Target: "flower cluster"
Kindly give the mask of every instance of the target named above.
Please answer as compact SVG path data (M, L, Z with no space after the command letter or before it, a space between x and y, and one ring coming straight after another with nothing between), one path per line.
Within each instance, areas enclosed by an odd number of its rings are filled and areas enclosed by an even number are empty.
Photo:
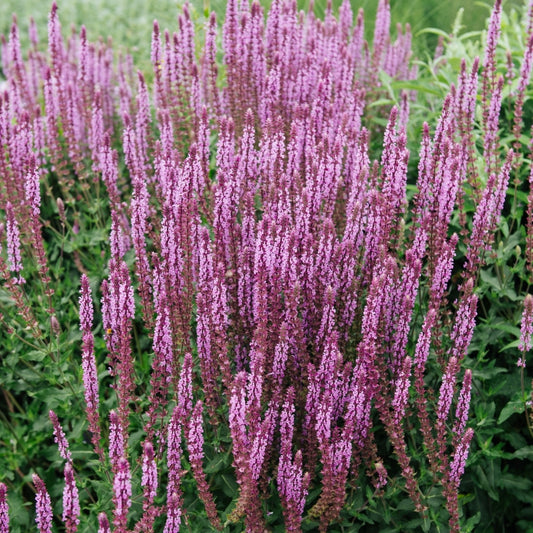
M129 60L121 57L114 71L112 50L103 43L89 44L84 27L64 43L55 3L50 14L48 55L34 49L27 62L21 58L16 24L1 56L9 87L0 97L0 165L7 259L0 258L0 271L16 302L26 268L21 245L30 243L44 283L48 284L41 226L39 184L50 164L64 201L76 205L75 187L88 194L101 180L107 192L109 215L109 256L97 315L88 276L82 274L80 296L81 360L86 413L94 451L110 468L110 509L98 516L99 531L145 531L152 531L157 520L167 533L177 532L186 517L183 483L193 484L213 528L223 530L221 512L205 468L205 443L223 426L239 492L226 524L243 521L247 532L264 532L268 526L264 508L273 486L278 490L286 531L301 531L303 518L315 521L322 532L341 514L349 488L355 491L366 474L379 494L396 471L417 512L424 515L427 505L413 452L427 460L432 486L442 487L452 531L459 531L458 493L474 431L467 426L473 374L462 367L471 341L477 312L476 280L500 217L515 154L500 155L498 130L504 78L495 79L494 56L499 33L501 1L493 11L482 73L483 156L487 181L479 183L474 159L479 59L468 69L464 61L458 83L450 88L434 131L425 123L419 155L416 194L411 207L407 193L410 154L407 146L410 94L391 109L376 107L385 131L366 121L365 108L381 94L380 72L398 80L414 79L408 27L391 40L389 1L379 0L373 44L365 42L362 12L355 18L346 0L335 18L329 2L324 20L297 11L295 1L273 0L267 18L258 2L229 0L222 30L224 85L219 84L217 59L218 27L214 14L208 20L203 51L197 59L195 27L186 3L176 33L163 32L155 22L152 41L153 95L142 73L134 74ZM77 531L81 513L73 457L57 416L50 412L54 436L65 465L62 519L68 532ZM35 474L37 524L40 532L52 531L52 509L44 482ZM467 251L455 302L447 301L458 243ZM151 376L140 375L142 348L132 348L141 329L151 345ZM526 297L521 346L530 347L533 298ZM142 417L142 453L130 449L130 427L135 417ZM98 371L104 360L115 397L105 390L106 403L100 400ZM6 488L0 483L0 531L8 531ZM142 516L132 525L136 476L140 478ZM463 193L468 185L477 197L473 217L464 210ZM376 434L386 435L392 457L382 457ZM106 353L95 352L99 316ZM529 78L532 45L528 45L521 79ZM383 132L383 146L378 159L370 146ZM458 210L462 232L452 232L452 214ZM439 378L438 395L427 384L428 373ZM103 408L116 400L106 429ZM62 224L66 217L63 200L57 204ZM32 323L28 309L18 311Z

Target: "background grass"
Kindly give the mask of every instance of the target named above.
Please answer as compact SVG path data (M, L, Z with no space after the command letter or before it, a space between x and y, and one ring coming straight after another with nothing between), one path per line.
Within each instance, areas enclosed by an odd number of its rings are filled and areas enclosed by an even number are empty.
M104 38L112 37L115 51L129 51L133 56L136 64L142 71L149 61L152 23L156 18L162 27L174 31L177 27L177 17L181 10L182 0L115 0L111 2L104 0L58 0L60 19L66 33L72 25L78 28L83 24L87 28L89 40L94 41L100 36ZM492 2L476 2L472 0L391 0L392 24L409 23L415 35L427 28L434 28L450 33L459 8L464 10L462 25L470 31L481 31L484 27ZM17 13L23 49L28 41L27 32L30 16L36 20L41 40L46 43L47 18L52 1L4 0L0 4L0 33L5 35L9 33L13 13ZM214 9L220 22L224 19L226 0L191 0L192 14L199 28L203 27L205 14ZM355 14L359 8L364 8L367 38L371 38L378 0L351 0ZM424 56L426 51L432 53L437 39L436 35L424 32L415 39L413 44L417 55ZM316 13L321 16L326 8L327 0L315 0ZM523 4L522 0L504 0L504 9ZM300 9L309 9L310 0L298 0ZM343 0L333 0L333 7L336 11ZM260 0L263 6L268 7L270 0Z

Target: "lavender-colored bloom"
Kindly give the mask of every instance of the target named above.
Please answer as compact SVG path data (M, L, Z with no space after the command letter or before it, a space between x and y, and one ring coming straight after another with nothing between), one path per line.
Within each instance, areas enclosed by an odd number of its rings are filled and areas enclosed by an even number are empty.
M99 526L98 533L111 533L111 530L109 522L106 514L102 512L98 516L98 522Z
M21 247L19 226L16 220L12 204L9 201L6 205L6 224L7 244L8 260L11 272L19 273L23 268L20 250ZM18 278L22 282L25 280L21 277Z
M52 520L53 514L50 497L47 491L44 483L38 475L33 474L33 480L36 490L36 494L35 498L36 504L36 521L39 533L52 533Z
M67 462L64 469L65 485L63 493L63 512L62 517L67 532L72 533L76 532L80 522L79 518L80 510L78 490L75 482L74 473L71 463Z
M246 427L246 386L247 376L245 372L240 372L235 378L233 387L231 392L229 412L229 424L234 442L234 456L237 460L248 448L249 444Z
M178 533L181 521L182 509L180 482L182 476L181 459L182 452L181 443L181 437L182 429L179 410L177 406L173 413L168 427L167 450L167 465L168 471L167 494L167 518L164 529L164 533Z
M501 12L502 0L496 0L495 4L491 12L487 36L487 40L483 65L483 86L482 93L484 117L484 123L487 119L488 111L486 103L494 88L496 69L496 64L495 55L497 43L499 39L500 34Z
M459 437L463 436L467 422L471 396L472 374L471 370L467 368L463 380L463 385L459 397L457 405L455 418L456 418L453 429L453 433Z
M0 483L0 533L9 533L9 517L8 510L9 512L7 497L7 489L5 483Z
M71 454L69 449L69 445L64 432L60 424L57 416L54 411L50 410L49 413L49 417L53 425L54 440L58 446L61 457L66 460L70 463L72 463L72 459Z
M282 502L285 521L287 531L298 531L301 523L302 515L308 490L309 476L303 473L301 449L297 451L293 460L292 453L292 445L294 425L294 391L291 386L287 394L287 398L283 405L280 422L281 444L277 481L278 488Z
M109 416L110 420L109 435L109 456L113 472L118 472L118 464L121 457L125 456L126 451L123 432L121 427L119 418L116 411L111 411Z
M93 305L89 281L86 275L82 273L81 280L81 286L79 303L80 307L80 329L85 333L91 332L93 325Z
M193 362L191 353L187 353L184 357L180 374L180 378L178 384L178 404L177 406L180 417L180 422L184 424L192 409L192 372Z
M396 424L400 424L405 414L405 410L407 405L411 372L412 360L410 357L405 357L401 371L396 381L396 388L391 407L392 407L393 411L394 420Z
M145 442L143 447L142 470L141 486L144 487L145 498L149 503L153 502L157 492L158 483L157 474L157 468L154 456L154 450L151 442Z
M167 499L167 519L164 528L163 533L178 533L180 528L181 520L181 508L179 500L177 493L172 493Z
M451 357L446 368L445 374L442 379L442 382L439 393L439 397L437 409L437 416L439 423L443 426L451 408L455 387L458 368L458 362L455 357Z
M89 430L92 434L92 441L98 454L100 454L101 450L99 445L100 437L99 416L98 411L99 404L98 381L96 363L94 352L94 340L92 332L93 316L93 305L90 285L87 277L84 273L81 278L81 286L79 303L80 307L80 328L83 333L82 362L83 377L87 417L89 424Z
M189 452L189 458L192 465L201 465L204 457L203 446L204 443L202 417L203 405L201 401L198 401L195 406L192 412L191 417L188 434L187 445Z
M450 337L453 343L452 353L451 354L459 363L463 360L465 356L472 337L475 324L475 318L477 314L477 307L478 297L473 292L473 284L471 279L465 283L463 296L461 298L457 311L453 328Z
M25 191L25 198L31 209L32 214L35 218L39 217L41 200L40 191L40 173L35 161L35 157L33 155L32 158L33 164L31 164L24 183Z
M260 476L268 447L272 442L277 413L276 412L275 399L270 404L264 418L259 424L252 443L251 446L249 464L250 472L253 480L257 481Z
M57 3L54 1L52 5L48 20L48 47L50 56L54 70L59 71L64 65L65 53L61 31L61 27L57 13L58 9Z
M200 498L204 503L209 520L215 528L221 530L222 526L216 510L216 506L205 475L202 465L204 456L203 447L204 443L202 414L203 408L202 402L198 400L191 414L188 433L187 445L189 452L189 457L194 477L196 481Z
M450 465L449 478L452 484L457 488L460 484L460 480L463 474L468 454L471 441L475 431L471 428L468 428L459 443L454 453L452 461Z
M118 461L117 466L117 470L114 476L113 483L113 500L115 508L113 512L114 516L113 524L114 524L118 531L125 531L128 511L131 505L132 488L131 485L131 474L129 462L125 457L121 457Z

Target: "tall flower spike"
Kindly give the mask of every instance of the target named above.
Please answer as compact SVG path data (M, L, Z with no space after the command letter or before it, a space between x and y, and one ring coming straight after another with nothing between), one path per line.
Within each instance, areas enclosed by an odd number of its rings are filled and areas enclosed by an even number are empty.
M205 506L208 517L212 525L218 530L223 530L222 525L218 516L214 500L207 481L202 465L204 456L203 447L204 443L202 414L203 408L202 402L198 401L195 406L191 415L189 426L187 444L189 451L189 457L194 477L196 481L200 498Z
M180 412L177 406L173 412L172 417L168 426L167 455L168 478L167 487L167 518L164 529L164 533L178 533L182 515L181 504L181 495L180 482L182 474L181 461L182 450L181 445L181 439L182 427L180 421Z
M488 29L483 66L482 96L483 120L485 125L488 115L488 100L494 88L496 72L496 61L495 57L496 49L500 34L501 11L502 0L496 0L495 4L492 10Z
M6 222L7 244L8 258L10 270L16 274L18 274L23 268L20 249L21 245L20 240L20 235L19 226L16 220L12 204L9 201L6 206ZM24 278L21 276L18 277L18 282L24 282Z
M65 485L63 493L63 513L62 517L67 533L75 533L80 522L79 516L80 514L80 510L78 490L75 482L74 473L71 463L67 462L64 469Z
M35 498L36 504L36 521L39 533L52 533L52 519L53 515L50 497L47 491L44 483L38 475L33 474L33 480L36 490L36 494Z
M8 510L9 512L7 497L7 489L5 483L0 483L0 533L9 533L9 517Z
M99 406L98 380L96 362L94 352L94 340L92 332L93 320L93 305L90 285L87 277L84 273L81 278L81 286L79 303L80 307L80 328L83 332L82 361L83 379L85 392L86 412L89 425L89 430L92 434L91 439L96 452L103 458L103 453L100 446L100 431L98 410Z

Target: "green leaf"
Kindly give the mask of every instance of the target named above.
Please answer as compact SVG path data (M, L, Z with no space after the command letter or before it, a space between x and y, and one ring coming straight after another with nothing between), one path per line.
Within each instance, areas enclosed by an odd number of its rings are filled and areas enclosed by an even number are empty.
M517 459L526 459L533 460L533 445L529 446L526 446L514 452L513 457Z
M498 424L501 424L514 414L523 413L525 408L524 402L521 400L510 400L502 410L498 418Z
M500 477L498 481L499 486L506 489L514 491L526 491L530 490L531 486L533 485L532 481L526 478L517 476L509 473L503 473Z

